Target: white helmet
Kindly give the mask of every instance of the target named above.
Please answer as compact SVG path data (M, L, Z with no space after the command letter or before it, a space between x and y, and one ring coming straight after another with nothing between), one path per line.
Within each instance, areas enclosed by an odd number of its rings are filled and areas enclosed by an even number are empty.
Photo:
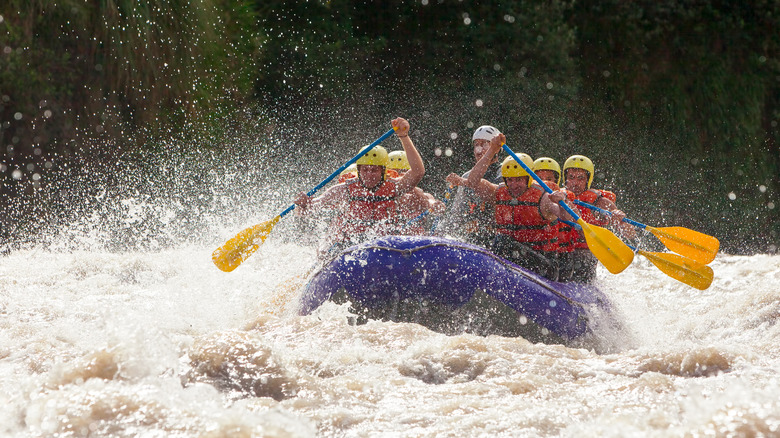
M490 141L496 135L500 134L500 131L494 127L489 125L484 125L477 128L472 137L472 141L479 139L484 140Z

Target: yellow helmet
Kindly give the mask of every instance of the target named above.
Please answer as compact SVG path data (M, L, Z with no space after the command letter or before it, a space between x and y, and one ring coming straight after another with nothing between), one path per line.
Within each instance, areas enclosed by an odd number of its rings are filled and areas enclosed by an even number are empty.
M547 157L540 157L533 162L532 171L536 172L540 170L550 170L556 173L557 177L557 183L560 187L561 181L561 170L560 166L557 161L551 158Z
M380 146L376 146L369 151L370 152L364 154L356 161L355 165L371 165L388 166L388 153L385 148ZM361 150L365 150L369 146L364 146Z
M352 174L357 174L357 168L356 164L353 163L341 172L340 175L341 176Z
M592 162L588 157L581 155L573 155L568 158L565 162L563 167L564 179L565 184L565 173L567 169L571 168L575 168L582 169L588 172L589 176L587 186L588 189L590 189L594 176L594 166Z
M410 170L410 165L407 158L405 151L394 151L388 154L388 163L387 167L391 169L402 170Z
M529 173L510 156L508 156L503 160L501 167L501 174L503 178L514 177L521 177L525 176L528 177L528 187L531 187L533 180ZM522 153L516 154L530 169L533 165L533 161L529 155Z

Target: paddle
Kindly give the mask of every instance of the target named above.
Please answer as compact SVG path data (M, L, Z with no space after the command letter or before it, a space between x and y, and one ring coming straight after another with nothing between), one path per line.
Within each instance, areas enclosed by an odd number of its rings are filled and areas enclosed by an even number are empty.
M233 270L257 250L266 239L277 223L296 207L294 203L273 219L250 227L242 231L213 252L212 261L222 271L229 272ZM309 197L337 176L350 165L354 163L362 156L393 134L396 128L392 128L349 160L307 193Z
M713 261L719 250L719 242L717 238L683 227L667 227L659 228L651 227L624 217L623 221L636 227L647 230L653 234L670 250L705 265ZM575 199L575 204L609 215L613 214L608 211L587 203Z
M637 249L637 253L647 258L660 270L669 276L692 287L701 290L707 289L712 283L714 275L712 268L680 255L669 253L649 252Z
M614 274L620 273L633 261L634 253L622 240L613 233L607 229L593 225L587 223L562 200L558 204L568 212L582 228L587 243L590 250L599 261L606 267L608 271ZM543 180L537 175L504 143L501 147L535 179L538 184L549 194L553 193Z
M632 246L628 247L649 259L657 268L669 276L675 279L698 289L703 290L707 289L713 280L714 274L711 268L688 258L679 255L667 253L650 252L639 250ZM576 228L582 228L577 224L568 220L559 219L559 221Z

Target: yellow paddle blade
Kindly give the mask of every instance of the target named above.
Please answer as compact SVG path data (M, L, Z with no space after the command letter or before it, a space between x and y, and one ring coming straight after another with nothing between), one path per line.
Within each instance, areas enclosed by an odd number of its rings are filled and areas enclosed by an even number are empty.
M590 250L594 255L611 273L616 274L621 272L633 262L634 253L622 240L609 230L595 225L589 224L580 218L576 221L582 228L587 243Z
M646 257L660 270L669 276L688 285L700 290L706 290L711 284L714 276L712 268L676 254L666 253L653 253L639 250L638 253Z
M712 262L719 250L719 242L717 238L692 230L682 227L672 227L656 228L647 226L646 229L652 233L670 250L684 256L706 265Z
M266 239L273 228L280 220L282 216L277 216L273 219L248 228L242 231L212 253L212 259L214 264L221 270L225 272L230 272L236 268L254 252Z

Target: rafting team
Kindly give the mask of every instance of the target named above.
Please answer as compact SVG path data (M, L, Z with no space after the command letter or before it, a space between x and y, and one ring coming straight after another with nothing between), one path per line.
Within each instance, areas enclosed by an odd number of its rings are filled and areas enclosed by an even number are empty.
M423 161L409 136L409 122L402 118L395 118L391 123L404 150L389 153L382 146L375 146L357 160L353 169L347 168L339 178L339 183L313 199L302 192L295 201L299 215L306 216L331 210L336 212L330 224L330 238L324 253L331 254L352 245L380 236L393 234L414 235L426 234L420 218L429 212L440 216L435 234L451 236L489 249L495 254L551 280L589 282L595 279L597 261L590 251L581 230L574 226L573 219L557 202L564 201L588 223L600 226L612 225L620 228L621 233L631 237L634 230L622 223L625 214L616 207L616 196L613 192L593 188L594 166L590 159L582 155L573 155L566 160L562 169L554 159L545 157L534 160L522 153L516 155L553 190L549 195L511 156L499 163L497 155L507 138L492 126L480 126L472 136L475 164L472 169L461 176L450 174L445 180L457 190L449 206L417 187L426 172ZM588 209L574 205L575 199L611 212L608 217Z

